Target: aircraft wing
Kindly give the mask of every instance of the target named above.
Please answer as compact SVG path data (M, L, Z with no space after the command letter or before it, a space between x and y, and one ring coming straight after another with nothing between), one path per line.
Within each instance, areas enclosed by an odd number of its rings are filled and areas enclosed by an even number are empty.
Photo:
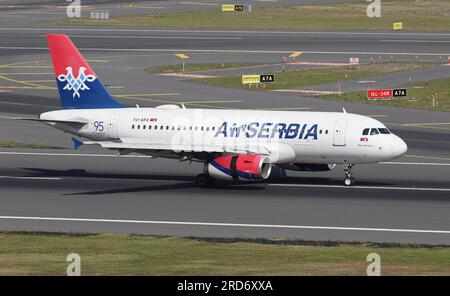
M104 148L115 150L123 151L127 154L134 152L138 153L142 153L150 151L166 151L174 153L193 153L198 152L215 153L235 155L247 154L270 155L269 151L263 147L257 146L249 147L248 145L240 147L238 146L229 147L217 146L210 146L206 145L198 146L174 144L156 143L131 143L111 141L80 141L74 138L73 138L75 150L82 145L98 145Z

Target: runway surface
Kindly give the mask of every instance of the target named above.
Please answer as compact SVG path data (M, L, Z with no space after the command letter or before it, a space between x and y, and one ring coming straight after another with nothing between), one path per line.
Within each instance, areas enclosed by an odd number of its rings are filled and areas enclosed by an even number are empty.
M446 244L450 242L448 219L450 187L446 175L450 167L450 161L424 165L392 163L357 167L356 174L359 182L357 187L349 189L341 186L341 171L322 174L289 174L289 178L281 179L275 178L267 184L224 185L211 189L198 189L193 182L194 171L200 171L200 166L183 164L176 161L158 160L148 160L138 157L114 159L94 153L80 154L69 151L26 151L3 151L0 154L2 165L0 172L0 196L2 207L0 222L3 229L90 232L101 232L105 231L154 234L233 237L237 236L372 241L393 241ZM57 218L51 221L41 218ZM102 222L97 219L108 219Z
M446 112L418 110L323 100L299 95L236 90L197 84L184 80L147 74L143 68L178 63L173 53L184 52L189 54L191 62L253 62L278 63L282 56L294 51L303 51L302 61L348 62L349 57L360 57L362 63L377 58L405 61L419 60L437 62L450 55L450 34L446 33L329 32L185 30L160 30L113 28L64 28L32 23L37 19L49 17L35 15L26 21L14 17L0 19L0 139L29 143L44 143L60 149L45 150L10 149L0 148L0 230L26 230L92 232L118 232L189 236L260 237L353 241L406 242L434 244L450 244L450 115ZM36 117L42 112L60 108L44 35L55 32L69 34L87 57L91 65L105 84L109 84L111 92L127 105L154 106L167 103L183 103L189 108L232 108L331 111L338 111L345 107L347 111L372 116L387 124L392 131L404 138L409 147L407 155L392 163L356 166L357 188L345 188L341 186L343 175L341 168L325 173L288 173L288 178L280 179L276 175L266 184L224 185L214 189L199 189L192 182L201 169L200 165L168 160L134 157L116 158L96 148L83 148L79 151L71 150L70 136L36 123L10 120L14 117ZM444 78L449 74L444 65L426 74ZM185 5L192 9L207 9L202 5ZM174 4L171 9L188 9Z

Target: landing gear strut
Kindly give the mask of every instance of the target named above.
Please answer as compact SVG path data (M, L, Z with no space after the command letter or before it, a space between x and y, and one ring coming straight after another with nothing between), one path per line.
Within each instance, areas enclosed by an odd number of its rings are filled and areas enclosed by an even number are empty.
M345 178L344 183L346 186L350 186L354 185L355 181L354 177L353 179L353 174L352 169L353 165L351 164L344 164L344 168Z
M207 187L211 186L214 182L214 179L209 176L208 174L202 173L197 176L195 180L196 184L200 187Z

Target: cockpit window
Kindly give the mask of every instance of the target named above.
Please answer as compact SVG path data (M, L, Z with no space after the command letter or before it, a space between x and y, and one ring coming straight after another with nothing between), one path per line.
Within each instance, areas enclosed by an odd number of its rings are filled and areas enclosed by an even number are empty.
M371 128L370 135L375 135L379 134L379 133L378 129L374 128Z
M391 132L386 128L365 128L362 133L362 135L368 135L387 134L391 134Z
M380 128L378 129L381 134L390 134L390 131L386 128Z

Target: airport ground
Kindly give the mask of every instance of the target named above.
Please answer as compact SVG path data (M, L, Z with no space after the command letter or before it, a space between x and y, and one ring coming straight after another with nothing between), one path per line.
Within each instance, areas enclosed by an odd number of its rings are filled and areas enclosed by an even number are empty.
M344 63L351 57L357 57L366 62L377 58L410 61L437 62L450 55L448 33L395 33L388 31L366 32L314 32L306 31L166 29L102 27L65 27L49 24L40 24L38 20L60 17L61 9L51 10L37 6L27 15L23 9L1 11L9 16L1 18L0 43L0 140L48 145L48 149L0 148L0 230L5 231L25 231L140 234L189 237L237 237L351 242L360 241L438 245L450 245L449 213L450 173L450 116L448 112L424 110L321 99L296 93L255 92L193 83L185 78L167 77L145 72L145 68L177 64L176 53L186 53L194 63L275 63L294 51L302 51L302 61ZM340 168L324 173L288 173L288 178L274 177L265 184L243 184L206 189L197 188L192 180L201 170L200 165L168 160L143 158L138 156L118 157L107 151L91 148L74 151L69 136L48 127L29 122L10 120L16 117L36 117L43 112L60 108L44 34L57 32L68 34L87 57L92 67L114 95L129 106L149 107L167 103L184 104L189 108L230 108L325 111L341 111L343 107L349 112L371 116L383 122L395 133L404 138L409 147L408 153L396 161L372 165L356 166L357 187L348 188L342 187L343 173ZM207 4L179 4L169 1L146 3L159 11L209 9ZM410 73L399 73L397 80L377 78L373 85L379 87L402 86ZM416 77L449 78L448 67L443 66ZM112 12L121 14L119 7Z
M293 240L279 240L234 238L230 239L218 238L185 238L120 234L96 234L24 233L2 233L0 237L0 275L63 275L67 267L66 257L76 249L81 258L81 275L230 275L307 275L366 275L368 254L381 254L383 275L437 275L448 274L450 268L449 249L444 247L392 244L347 244L336 242L324 242Z

